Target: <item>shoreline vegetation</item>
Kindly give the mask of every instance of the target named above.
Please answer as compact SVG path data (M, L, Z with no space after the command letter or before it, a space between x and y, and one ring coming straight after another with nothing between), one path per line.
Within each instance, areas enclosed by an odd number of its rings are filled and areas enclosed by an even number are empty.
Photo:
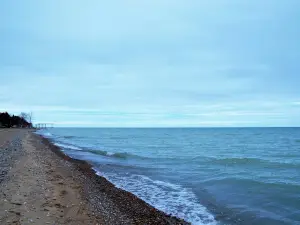
M32 113L21 113L19 116L11 115L7 112L3 112L2 114L0 111L0 128L33 128L33 126L31 122L32 117Z
M96 174L91 165L86 161L74 159L68 156L58 147L54 145L47 139L39 135L33 133L34 130L20 129L0 129L0 150L7 153L2 155L2 160L9 161L11 170L0 168L4 175L0 181L0 194L3 201L0 205L0 223L9 224L24 224L29 221L32 224L190 224L183 220L164 213L151 206L131 193L118 188L106 179ZM3 157L9 157L4 160Z

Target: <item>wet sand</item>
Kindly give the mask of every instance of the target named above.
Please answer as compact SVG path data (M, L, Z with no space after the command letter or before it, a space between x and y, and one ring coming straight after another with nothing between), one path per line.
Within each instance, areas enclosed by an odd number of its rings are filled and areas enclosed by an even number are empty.
M186 222L166 214L154 208L132 194L117 188L103 177L97 176L88 163L84 161L73 159L67 156L57 147L53 145L47 140L33 133L29 130L7 129L0 129L0 224L115 224L187 224Z

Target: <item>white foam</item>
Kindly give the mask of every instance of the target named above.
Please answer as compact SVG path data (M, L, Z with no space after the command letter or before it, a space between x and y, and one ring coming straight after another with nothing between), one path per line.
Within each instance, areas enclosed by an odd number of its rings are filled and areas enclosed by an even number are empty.
M97 171L97 174L105 177L113 183L118 187L133 193L148 203L152 205L158 209L164 211L165 213L174 215L187 221L195 225L218 225L217 221L214 219L213 215L209 213L205 207L199 203L195 194L189 189L183 187L179 185L157 180L153 180L148 177L140 175L131 175L127 176L110 173L102 173Z
M143 179L148 180L160 186L166 187L169 188L176 190L180 190L183 188L179 185L178 185L162 181L157 180L153 180L148 177L141 175L137 175L137 177L141 177Z
M47 132L43 134L44 136L49 137L54 136L49 132Z
M108 156L112 156L116 153L111 152L107 152L106 156L107 155Z
M41 135L45 137L52 137L53 136L50 132L46 132L42 130L39 130L35 131L35 133Z
M75 150L82 150L82 149L75 146L65 144L57 143L53 143L57 146L63 148Z

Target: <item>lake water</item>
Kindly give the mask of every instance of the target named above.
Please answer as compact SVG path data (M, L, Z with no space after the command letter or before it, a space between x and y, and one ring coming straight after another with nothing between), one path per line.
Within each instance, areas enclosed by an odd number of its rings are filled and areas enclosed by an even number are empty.
M91 162L98 174L105 177L117 186L133 193L160 210L180 217L195 224L247 224L255 225L300 224L300 128L249 128L157 129L135 129L61 128L38 131L39 133L50 139L72 157L85 160Z

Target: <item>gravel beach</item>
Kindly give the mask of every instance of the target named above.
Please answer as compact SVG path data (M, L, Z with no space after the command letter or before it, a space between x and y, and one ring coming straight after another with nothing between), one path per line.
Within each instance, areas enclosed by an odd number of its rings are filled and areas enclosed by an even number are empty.
M154 208L132 194L123 190L117 188L111 183L104 178L99 176L92 170L91 165L84 161L73 159L67 156L57 147L53 145L46 139L32 133L32 130L12 129L0 129L0 224L119 224L189 224L184 221L166 214Z

